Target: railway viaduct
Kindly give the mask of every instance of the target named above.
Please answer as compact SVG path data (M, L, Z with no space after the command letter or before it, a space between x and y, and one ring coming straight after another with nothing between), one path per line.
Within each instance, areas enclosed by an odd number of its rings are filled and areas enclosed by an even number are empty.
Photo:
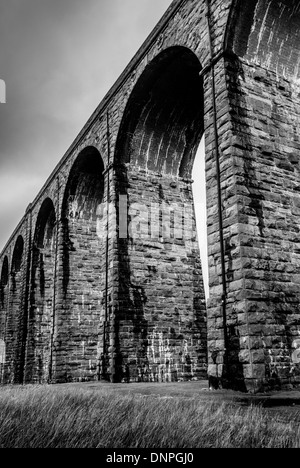
M96 380L165 382L206 378L208 372L212 385L249 391L300 383L300 3L295 0L175 0L86 124L23 217L0 256L0 363L2 383L42 383ZM206 177L209 257L210 299L205 301L193 203L191 173L197 148L204 133L206 144Z

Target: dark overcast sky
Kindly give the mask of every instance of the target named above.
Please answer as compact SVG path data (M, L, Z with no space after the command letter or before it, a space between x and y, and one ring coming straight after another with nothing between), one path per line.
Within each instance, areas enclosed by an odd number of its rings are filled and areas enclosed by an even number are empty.
M7 89L7 103L0 105L0 252L23 215L28 204L32 201L87 120L171 3L170 0L0 0L0 79L5 80Z

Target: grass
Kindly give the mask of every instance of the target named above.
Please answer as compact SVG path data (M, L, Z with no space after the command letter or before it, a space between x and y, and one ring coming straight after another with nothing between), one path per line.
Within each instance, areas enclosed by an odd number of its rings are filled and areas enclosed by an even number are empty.
M284 423L270 418L265 410L258 407L240 408L227 403L221 403L214 401L202 402L197 398L168 398L164 397L112 394L106 390L91 390L61 387L4 387L0 388L0 448L152 448L255 448L300 448L300 429L293 421Z

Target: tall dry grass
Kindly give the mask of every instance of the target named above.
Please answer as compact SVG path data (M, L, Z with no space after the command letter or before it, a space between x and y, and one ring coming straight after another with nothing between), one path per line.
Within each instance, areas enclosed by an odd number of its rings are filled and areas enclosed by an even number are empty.
M31 387L0 388L0 448L57 448L62 447L71 448L191 448L214 447L221 448L300 447L300 430L295 423L283 423L270 419L263 409L257 407L237 408L227 404L220 404L216 402L203 403L196 398L166 398L110 395L108 391L95 391L61 387Z

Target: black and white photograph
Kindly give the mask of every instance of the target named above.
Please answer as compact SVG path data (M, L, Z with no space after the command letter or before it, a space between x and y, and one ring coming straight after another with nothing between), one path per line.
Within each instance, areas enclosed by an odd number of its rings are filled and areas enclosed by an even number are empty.
M300 448L300 0L0 0L0 448L100 448L99 463L108 466L115 463L143 466L155 464L199 465L201 448Z

